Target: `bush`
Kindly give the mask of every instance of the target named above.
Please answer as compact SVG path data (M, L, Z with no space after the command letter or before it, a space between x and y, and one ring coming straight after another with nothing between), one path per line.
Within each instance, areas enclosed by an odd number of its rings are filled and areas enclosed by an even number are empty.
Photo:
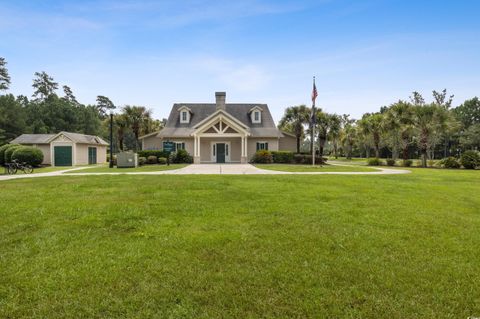
M294 163L299 164L312 164L312 155L306 154L294 154ZM321 158L317 156L315 158L315 163L318 164L324 164L327 162L327 158Z
M408 167L412 166L413 162L413 160L409 159L403 161L403 166Z
M6 144L0 147L0 165L4 165L5 163L5 154L6 150L12 147L17 146L21 146L17 144Z
M428 160L427 162L427 166L430 167L434 167L436 162L435 160Z
M150 156L156 156L157 158L164 157L168 157L168 152L161 150L140 150L142 151L138 151L137 153L139 157L143 157L147 158Z
M10 163L12 159L11 156L12 156L14 151L23 146L16 144L14 144L14 145L6 149L4 155L4 163Z
M367 161L367 165L370 166L378 166L382 165L382 161L378 158L369 158Z
M170 154L170 161L173 163L192 163L193 161L193 157L189 155L189 153L185 150L183 149L179 149L177 152L173 153Z
M25 162L33 166L39 166L43 161L44 157L43 153L40 149L33 147L22 146L22 147L15 148L15 149L11 157L13 159L11 160L16 160L21 163Z
M156 164L158 163L158 159L157 156L151 155L147 157L147 163L150 164Z
M138 164L141 166L145 164L147 160L145 157L138 157Z
M158 163L162 165L168 164L167 163L167 158L163 157L159 157L158 159Z
M386 164L389 166L395 166L396 162L394 159L390 159L390 158L386 160Z
M293 163L294 161L294 153L289 151L272 151L272 158L274 163Z
M256 163L269 164L273 162L273 157L271 152L267 150L258 150L254 155L251 162Z
M449 157L442 159L440 162L443 167L453 169L460 168L461 165L460 164L458 160L454 157Z
M460 162L464 168L469 169L475 169L480 166L480 154L479 152L470 150L471 151L466 151L461 155Z

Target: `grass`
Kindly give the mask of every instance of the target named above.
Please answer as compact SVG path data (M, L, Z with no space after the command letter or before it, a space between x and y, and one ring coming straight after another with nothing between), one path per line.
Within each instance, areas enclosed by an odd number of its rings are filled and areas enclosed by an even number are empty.
M70 173L96 173L113 172L117 173L132 172L146 172L159 171L179 169L184 167L189 164L172 164L168 166L166 165L146 165L135 168L119 168L115 167L111 169L108 165L104 165L91 167L86 167L85 169L69 172Z
M373 176L294 175L199 176L70 176L0 181L0 318L273 318L463 318L480 316L480 195L480 171L427 170L412 168L413 174Z
M272 170L276 171L299 172L374 172L379 170L366 167L354 166L344 166L328 165L318 166L294 164L255 164L255 166L261 169Z
M43 166L45 167L34 168L33 174L34 173L44 173L57 171L70 169L75 167L63 167L47 166ZM0 175L6 175L6 174L3 168L0 168ZM17 173L18 174L23 174L23 172L19 170Z

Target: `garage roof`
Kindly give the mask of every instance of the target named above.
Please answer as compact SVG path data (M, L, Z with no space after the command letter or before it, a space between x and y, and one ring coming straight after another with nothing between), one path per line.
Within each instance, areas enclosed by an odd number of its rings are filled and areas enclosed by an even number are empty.
M81 134L77 133L65 132L63 131L56 134L23 134L14 139L9 143L16 144L48 144L54 139L62 134L71 140L76 143L86 144L103 145L109 145L106 141L101 138L97 136Z

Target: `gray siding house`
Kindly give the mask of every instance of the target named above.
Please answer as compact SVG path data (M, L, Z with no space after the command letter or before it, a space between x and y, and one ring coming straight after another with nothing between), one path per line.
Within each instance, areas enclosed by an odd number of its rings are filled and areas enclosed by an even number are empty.
M281 131L276 127L267 105L259 103L247 104L234 104L226 103L226 92L215 92L216 103L174 103L164 130L140 137L143 150L153 149L158 150L163 149L163 142L174 142L177 149L184 149L194 157L194 163L246 163L250 160L257 150L276 150L295 151L295 136Z

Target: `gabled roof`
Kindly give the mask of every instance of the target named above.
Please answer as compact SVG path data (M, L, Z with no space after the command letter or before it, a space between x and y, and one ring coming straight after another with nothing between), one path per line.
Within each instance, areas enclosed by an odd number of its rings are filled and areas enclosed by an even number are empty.
M201 122L208 118L217 111L215 103L176 103L173 106L166 124L165 128L160 131L158 137L190 137L195 130L194 128ZM227 103L225 106L225 112L247 127L252 137L282 137L283 135L276 127L267 105L258 103L252 104L241 104ZM249 115L249 111L256 106L260 107L263 111L262 122L257 124L252 123ZM179 110L184 106L188 107L191 111L191 116L190 123L180 123Z
M109 145L106 141L101 138L97 136L81 134L77 133L65 132L63 131L56 134L23 134L19 136L9 143L16 144L48 144L59 136L64 135L69 139L76 143L84 144L103 145Z

